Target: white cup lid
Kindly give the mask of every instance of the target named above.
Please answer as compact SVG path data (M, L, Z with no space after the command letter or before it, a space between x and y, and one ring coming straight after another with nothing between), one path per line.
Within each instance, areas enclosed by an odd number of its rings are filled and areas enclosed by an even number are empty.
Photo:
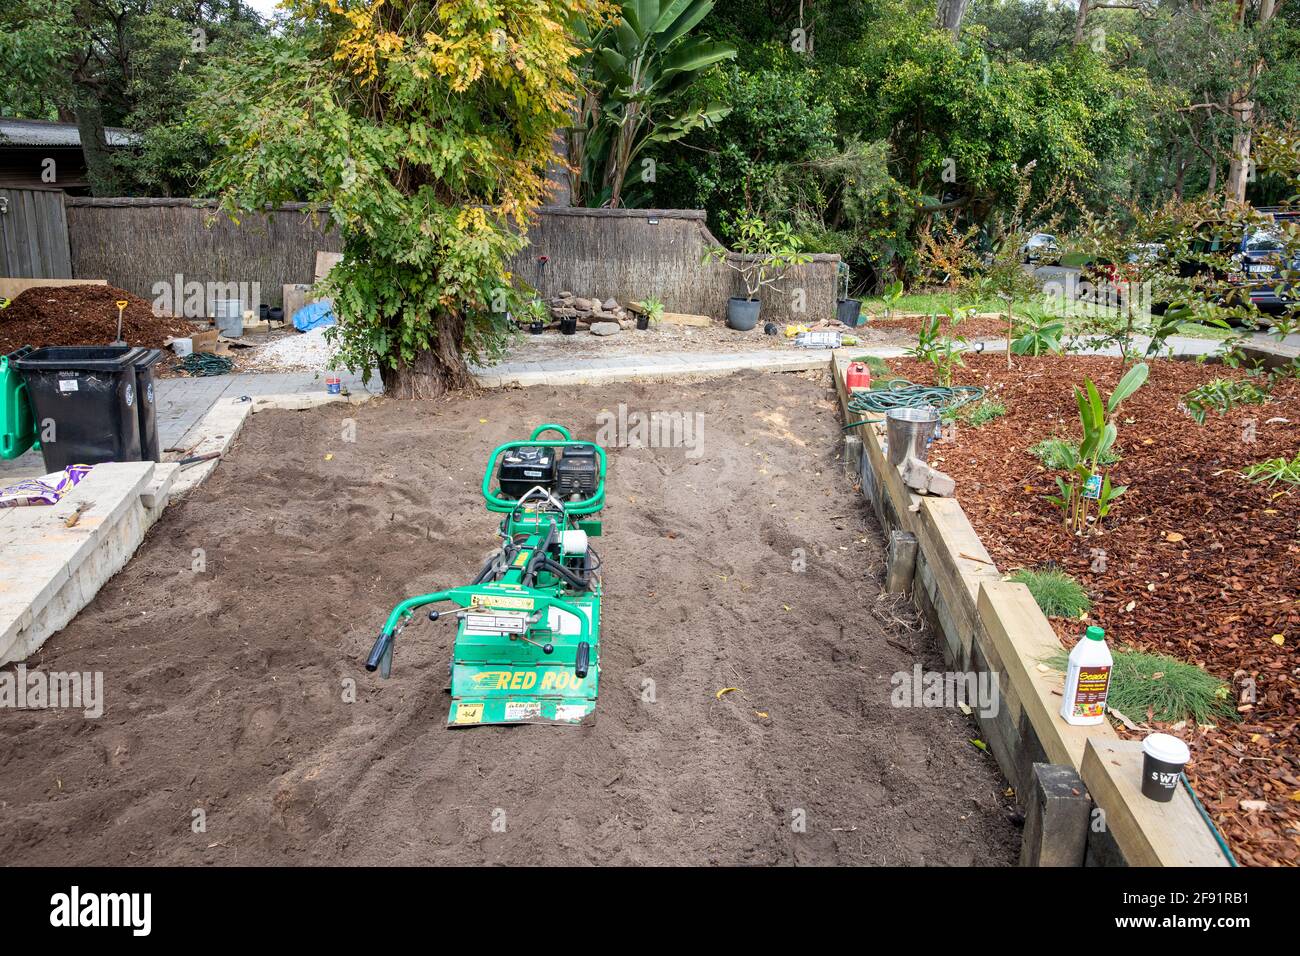
M1186 764L1190 758L1190 751L1186 744L1177 737L1163 733L1154 733L1147 736L1143 741L1143 751L1153 758L1171 764Z

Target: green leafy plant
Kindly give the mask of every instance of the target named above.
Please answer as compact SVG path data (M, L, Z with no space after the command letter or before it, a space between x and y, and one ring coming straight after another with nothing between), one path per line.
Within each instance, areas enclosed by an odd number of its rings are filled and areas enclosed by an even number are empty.
M882 295L885 305L885 319L889 319L892 315L892 311L904 294L904 285L901 280L897 280L886 287Z
M539 298L531 298L523 301L519 306L517 312L518 321L525 325L538 322L547 322L550 318L550 312L545 303Z
M1018 355L1040 356L1046 354L1060 354L1063 349L1061 338L1066 326L1063 319L1056 318L1040 313L1028 315L1025 320L1015 328L1010 346L1012 352Z
M956 409L949 408L944 410L942 417L945 422L960 421L972 427L980 427L1005 415L1007 411L1006 407L1001 401L986 398L975 404L969 404Z
M951 386L954 372L956 368L965 366L963 351L967 341L961 336L950 337L943 334L940 317L934 314L922 320L918 335L917 345L904 350L908 356L930 364L934 367L937 384L946 387Z
M1083 436L1077 450L1069 446L1064 448L1068 473L1066 477L1056 476L1058 494L1047 499L1061 509L1066 518L1067 527L1075 534L1082 534L1089 529L1091 502L1096 501L1095 522L1099 522L1107 516L1115 500L1126 492L1126 486L1112 486L1109 470L1099 471L1103 467L1102 458L1113 447L1117 437L1117 429L1112 419L1119 406L1145 383L1149 373L1146 363L1133 366L1122 378L1104 405L1096 384L1085 378L1084 389L1073 389L1079 410Z
M1204 424L1211 410L1223 415L1235 406L1265 404L1270 398L1267 390L1248 380L1236 380L1217 378L1188 392L1182 399L1182 405L1197 424Z
M1072 467L1071 462L1078 461L1078 443L1060 438L1047 438L1028 449L1030 454L1037 458L1048 470L1062 470ZM1117 448L1112 447L1097 457L1100 465L1113 465L1122 459Z
M730 231L734 238L732 252L718 245L705 253L705 261L711 260L722 263L740 275L746 292L746 298L752 301L758 298L763 287L772 286L780 280L789 267L810 262L812 256L801 251L799 240L793 235L788 224L782 223L770 225L758 217L741 214L733 223Z
M1009 580L1026 585L1041 610L1047 617L1070 617L1075 618L1092 607L1092 602L1082 585L1069 574L1059 570L1039 570L1021 569L1010 575Z
M1249 466L1241 473L1243 478L1256 483L1267 482L1270 487L1279 483L1300 486L1300 451L1293 459L1282 457L1272 458Z
M569 148L575 174L571 182L574 199L587 206L625 206L625 189L654 181L634 178L634 164L648 146L672 142L727 116L732 107L716 102L696 105L684 94L702 72L714 64L736 57L735 45L687 35L714 7L712 0L630 0L621 4L619 15L588 36L582 20L575 23L580 38L586 41L587 52L578 64L586 91L580 103L578 122L569 132Z
M343 259L316 288L332 299L339 322L326 333L347 366L367 376L378 365L387 397L431 398L473 382L466 358L478 361L497 355L507 339L506 308L514 311L522 292L508 262L524 246L528 217L551 191L546 169L554 159L556 128L568 120L575 80L571 64L581 52L567 26L599 12L594 0L542 0L513 6L507 22L470 0L394 0L381 6L297 0L288 9L282 27L214 71L214 94L196 105L205 132L219 144L217 159L206 169L206 186L234 222L288 200L306 201L319 213L323 208L343 239Z
M1203 725L1238 719L1230 686L1197 666L1165 655L1116 648L1111 652L1114 659L1106 706L1135 721L1151 720L1166 723L1189 719ZM1062 672L1068 668L1068 656L1063 652L1049 658L1045 663Z
M665 312L665 305L660 299L654 296L644 298L641 305L648 320L651 325L656 325L660 323Z

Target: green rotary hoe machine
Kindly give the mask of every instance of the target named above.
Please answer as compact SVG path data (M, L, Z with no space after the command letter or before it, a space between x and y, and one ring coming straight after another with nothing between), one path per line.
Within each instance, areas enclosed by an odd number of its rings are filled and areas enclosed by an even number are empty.
M512 441L496 447L485 470L481 489L488 511L503 515L498 531L501 543L469 585L403 599L390 613L366 661L366 669L390 676L396 637L420 609L433 604L454 604L457 629L451 656L451 702L447 724L455 727L488 724L545 723L576 724L594 710L599 683L601 570L599 556L589 541L601 533L599 514L605 502L606 452L594 442L573 439L564 426L544 423L525 441ZM427 613L432 622L451 613L434 609ZM559 439L542 439L548 432L560 435Z

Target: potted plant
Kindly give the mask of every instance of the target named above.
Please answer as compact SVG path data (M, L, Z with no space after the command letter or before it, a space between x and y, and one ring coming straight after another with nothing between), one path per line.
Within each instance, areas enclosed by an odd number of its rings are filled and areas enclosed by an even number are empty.
M733 253L719 246L709 250L705 257L724 264L740 275L745 289L745 297L729 297L727 309L727 325L742 332L752 330L757 323L760 312L760 293L763 288L772 286L780 280L789 266L811 262L811 256L800 251L798 241L792 234L787 223L770 226L758 217L741 215L736 221L733 230L735 237Z
M837 296L837 318L843 324L850 327L857 327L861 316L861 300L849 298L850 270L847 263L841 261L837 268L837 278L842 288L843 295Z
M644 299L640 304L642 310L637 319L637 330L646 330L652 325L658 325L664 315L665 309L664 303L654 295Z

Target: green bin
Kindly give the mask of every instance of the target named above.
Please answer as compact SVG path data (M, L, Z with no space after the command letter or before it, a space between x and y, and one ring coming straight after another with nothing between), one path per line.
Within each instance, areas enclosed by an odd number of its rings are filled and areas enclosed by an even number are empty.
M21 358L33 352L31 346L25 346L12 353L0 357L0 459L13 459L23 454L36 443L36 426L25 382L19 371L13 367L12 360Z

